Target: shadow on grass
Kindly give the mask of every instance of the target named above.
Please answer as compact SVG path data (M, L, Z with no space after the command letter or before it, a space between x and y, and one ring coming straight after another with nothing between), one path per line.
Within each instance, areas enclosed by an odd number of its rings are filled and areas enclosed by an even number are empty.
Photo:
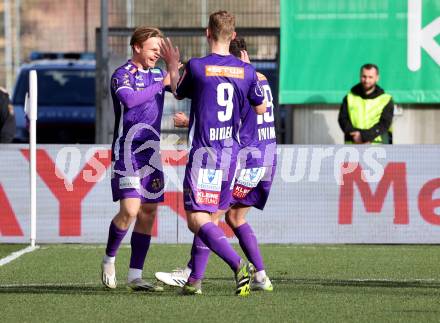
M440 289L440 281L418 280L396 280L374 279L339 279L317 278L299 278L277 277L270 277L273 284L281 285L316 285L338 287L338 286L345 287L343 286L354 287L373 287L396 288L431 288ZM220 277L216 278L207 278L204 283L226 281L232 281L231 277Z
M275 282L283 284L293 284L316 285L338 287L338 286L343 287L364 287L387 288L433 288L437 289L440 288L440 282L435 281L419 280L392 280L370 279L361 280L359 279L333 279L311 278L296 278L288 279L282 278L280 279L274 279Z
M107 289L102 286L96 285L97 286L92 286L77 284L79 285L45 284L33 284L27 285L23 284L19 285L0 286L0 294L62 294L93 295L118 296L127 295L125 296L134 295L148 295L156 297L165 296L171 296L175 294L175 290L167 289L163 292L135 292L123 286L113 290Z
M418 280L407 280L403 281L395 280L376 280L372 279L364 280L309 278L280 278L272 277L271 279L275 287L275 291L285 289L293 289L297 290L313 288L318 292L338 292L332 288L337 287L361 288L365 294L365 288L385 289L393 293L392 290L405 288L414 289L410 292L424 295L440 294L440 282L436 281ZM76 284L63 285L61 284L20 284L14 285L8 285L0 286L0 294L55 294L102 295L109 296L136 295L164 296L168 297L178 295L180 289L166 286L164 292L155 293L147 292L133 292L125 286L121 286L114 290L110 290L98 285ZM204 282L204 286L216 289L222 290L227 283L233 289L234 283L230 277L217 277L215 278L207 278ZM225 297L230 295L226 292Z

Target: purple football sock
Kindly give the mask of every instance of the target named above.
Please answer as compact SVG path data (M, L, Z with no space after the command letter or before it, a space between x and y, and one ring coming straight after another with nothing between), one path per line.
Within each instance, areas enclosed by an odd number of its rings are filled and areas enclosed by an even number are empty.
M248 260L254 265L257 271L264 270L263 260L261 255L256 237L252 229L248 223L245 223L240 226L234 229L234 232L239 241L239 243Z
M191 268L191 272L189 280L194 281L203 279L206 269L210 254L210 249L203 242L198 235L195 234L191 251L191 259L188 264L188 267Z
M227 240L222 230L212 222L208 222L201 227L198 232L198 235L205 244L208 247L228 264L235 273L240 265L241 258L238 254L232 247Z
M133 268L142 270L144 265L145 259L150 245L151 235L144 234L132 231L131 240L131 249L130 268Z
M109 232L107 245L106 250L106 255L110 257L115 257L117 253L119 247L128 230L122 230L117 227L112 221L109 228Z

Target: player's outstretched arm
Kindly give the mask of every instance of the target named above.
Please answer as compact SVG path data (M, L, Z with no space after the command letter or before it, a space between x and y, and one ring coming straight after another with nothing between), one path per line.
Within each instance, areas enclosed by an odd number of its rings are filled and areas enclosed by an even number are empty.
M188 128L189 126L189 120L185 113L181 112L177 112L174 116L173 118L174 124L175 127L180 128Z
M122 86L116 89L116 94L119 100L124 104L126 108L130 109L134 107L138 106L152 99L159 92L163 89L163 84L159 82L147 87L141 91L136 91L130 86Z

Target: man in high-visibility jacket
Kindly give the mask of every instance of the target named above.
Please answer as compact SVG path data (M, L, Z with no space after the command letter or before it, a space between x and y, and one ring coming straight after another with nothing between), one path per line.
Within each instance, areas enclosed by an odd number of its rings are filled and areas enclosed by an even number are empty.
M338 122L345 136L345 143L350 144L365 144L369 143L378 144L392 144L392 134L391 127L393 115L394 105L391 95L385 93L383 89L377 85L379 78L379 70L377 66L373 64L366 64L361 67L360 74L360 83L354 86L351 90L344 98L339 113Z

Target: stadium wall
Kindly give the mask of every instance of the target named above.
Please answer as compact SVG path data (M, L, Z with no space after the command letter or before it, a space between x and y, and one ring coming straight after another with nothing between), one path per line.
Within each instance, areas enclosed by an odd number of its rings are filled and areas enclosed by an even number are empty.
M294 144L343 144L343 133L338 124L339 105L322 104L320 105L295 105L290 108L293 110L292 119L292 135ZM406 104L404 105L396 105L393 123L393 142L396 144L440 144L440 134L438 130L438 126L440 122L439 104Z
M440 150L438 146L363 146L359 148L352 146L302 146L284 145L279 147L278 166L270 198L264 212L252 210L249 215L249 219L261 243L440 243L440 169L438 165ZM110 220L118 210L118 203L112 203L110 185L110 152L108 146L86 145L69 146L53 145L40 145L37 154L37 243L105 243ZM0 243L26 243L29 239L29 153L26 145L2 145L0 151ZM154 232L154 241L161 243L190 243L193 239L186 225L182 199L182 182L186 160L186 152L165 148L161 151L166 179L165 203L161 204ZM221 223L228 237L232 237L232 231Z

